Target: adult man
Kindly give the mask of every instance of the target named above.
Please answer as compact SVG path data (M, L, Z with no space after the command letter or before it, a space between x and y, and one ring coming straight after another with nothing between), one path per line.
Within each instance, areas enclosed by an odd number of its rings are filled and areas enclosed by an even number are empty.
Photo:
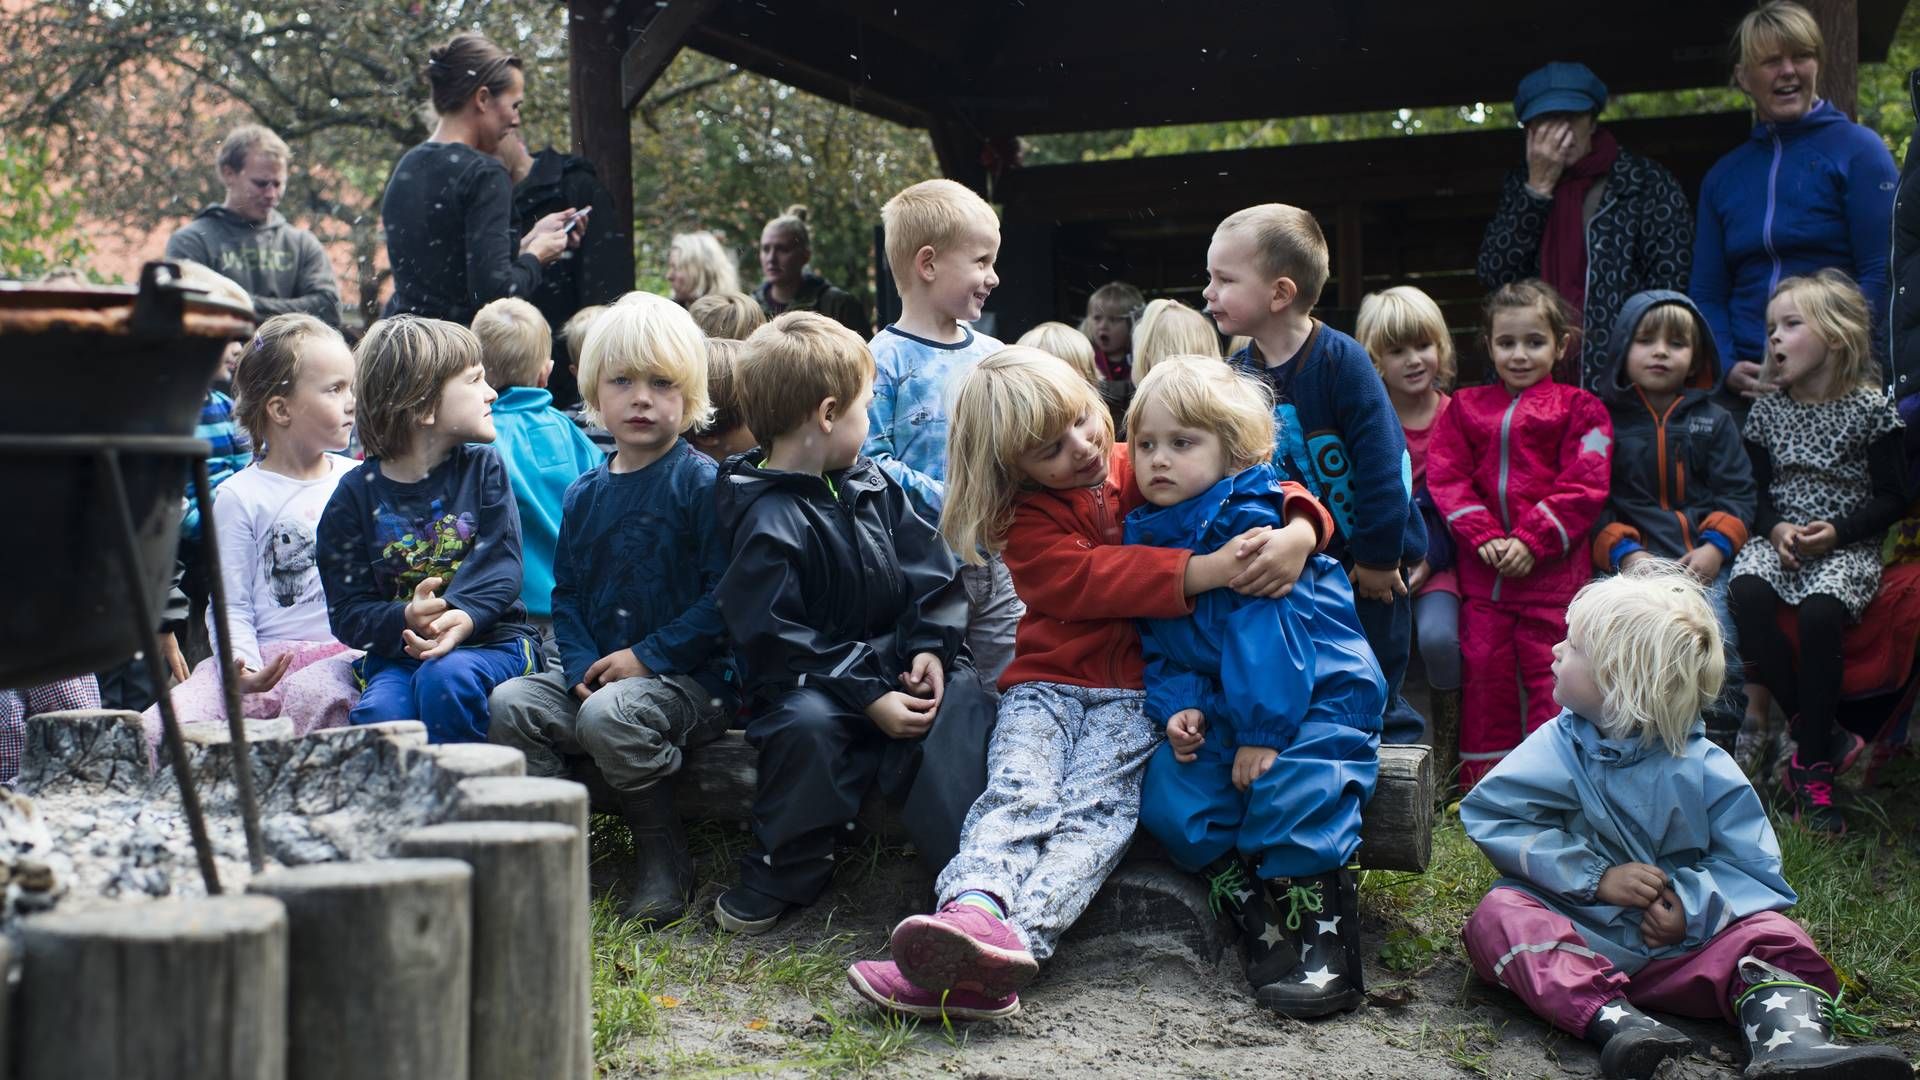
M252 297L256 313L261 319L288 312L308 313L334 325L339 325L339 293L332 267L319 242L311 232L291 225L276 209L285 189L290 153L286 143L265 127L249 124L234 129L221 144L217 161L219 176L226 189L225 203L208 206L167 241L166 256L200 262L240 284Z

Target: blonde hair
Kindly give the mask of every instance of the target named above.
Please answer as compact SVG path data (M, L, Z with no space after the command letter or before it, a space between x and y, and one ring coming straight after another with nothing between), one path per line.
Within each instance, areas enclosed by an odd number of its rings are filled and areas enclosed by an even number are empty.
M702 430L716 434L729 432L743 425L734 387L734 374L745 349L745 343L737 339L709 337L706 342L707 386L712 415Z
M764 311L750 295L736 291L709 293L693 301L688 308L689 315L708 337L743 341L768 320Z
M1247 208L1230 215L1216 228L1215 233L1243 232L1254 245L1256 262L1264 274L1275 279L1286 277L1293 281L1303 314L1316 305L1329 276L1329 251L1323 232L1312 214L1300 208L1280 203L1268 203Z
M949 179L934 179L913 184L894 195L883 206L881 212L887 260L897 288L904 294L914 277L914 264L918 252L929 245L938 251L955 243L966 228L980 226L998 235L999 222L991 206L970 188Z
M1433 344L1437 349L1439 369L1437 383L1443 387L1452 385L1457 372L1454 343L1439 305L1425 292L1413 286L1397 286L1364 296L1357 316L1355 336L1369 354L1377 371L1382 372L1381 359L1385 353L1399 347Z
M1763 60L1781 50L1793 53L1811 53L1819 62L1825 59L1824 39L1817 20L1805 7L1790 0L1770 0L1759 5L1742 18L1733 35L1730 50L1736 81L1740 69Z
M732 256L712 232L704 230L673 235L667 256L670 269L676 263L693 276L693 294L696 299L715 293L737 293L740 289L738 268Z
M1145 303L1144 294L1136 287L1123 281L1114 281L1101 285L1089 295L1085 311L1079 330L1091 339L1093 333L1092 322L1093 312L1097 308L1119 315L1128 321L1130 336L1134 325L1141 316Z
M1166 358L1177 355L1221 357L1220 339L1216 328L1206 316L1176 300L1157 299L1148 303L1136 323L1132 335L1132 373L1136 382L1149 373L1154 365Z
M827 398L834 398L844 408L858 398L874 378L875 363L865 341L837 321L813 312L786 312L750 335L735 367L733 392L742 420L764 447L800 428Z
M1271 396L1261 381L1213 358L1195 354L1166 357L1138 384L1125 419L1129 431L1137 430L1139 414L1155 402L1164 406L1177 425L1214 433L1221 439L1230 474L1272 459L1277 436Z
M1703 709L1718 696L1726 674L1721 631L1701 585L1678 562L1649 558L1613 577L1592 581L1579 591L1567 609L1568 642L1585 655L1603 700L1603 717L1590 717L1610 739L1639 735L1644 742L1658 742L1674 756L1682 755L1689 733Z
M1037 325L1019 338L1017 344L1051 354L1066 362L1092 385L1097 387L1099 379L1093 345L1084 333L1063 323L1050 321Z
M562 328L561 337L566 347L571 365L578 366L580 362L587 332L597 318L607 310L608 305L598 304L582 307L566 320Z
M627 293L593 321L583 344L579 383L586 416L595 423L602 423L599 395L601 380L608 376L662 377L682 393L684 408L679 434L706 425L712 414L707 383L706 340L685 310L665 297L639 291Z
M941 532L963 563L982 564L981 550L999 552L1010 527L1017 495L1027 484L1019 458L1056 438L1086 415L1096 418L1104 433L1106 449L1112 448L1112 416L1092 386L1056 356L1032 347L1017 345L994 352L961 377L953 393L948 434L946 487L940 522Z
M330 336L344 345L344 340L337 330L313 316L301 313L288 313L275 316L263 323L247 346L235 371L232 386L235 417L251 437L257 453L264 457L269 449L270 422L267 415L267 404L274 397L291 396L296 390L306 343L310 338Z
M810 249L809 208L802 204L792 204L782 214L769 220L763 228L763 235L766 230L774 230L784 232L792 236L801 248Z
M268 158L284 164L290 161L291 153L287 144L273 131L259 124L243 124L233 129L224 139L217 153L218 168L229 173L243 171L248 156L256 152Z
M481 343L482 359L488 381L497 392L516 386L536 386L551 359L552 343L551 329L541 312L528 301L514 296L491 301L476 313L470 328Z
M1790 277L1780 282L1769 299L1769 308L1773 300L1788 295L1828 349L1829 391L1837 395L1862 387L1877 387L1880 375L1871 348L1872 323L1867 302L1854 280L1840 270L1828 268L1811 275ZM1771 383L1778 365L1770 349L1763 363L1762 379ZM1772 323L1769 318L1766 328L1771 335Z
M480 342L468 328L449 322L410 315L398 315L375 322L355 349L356 430L368 458L387 459L406 453L412 447L421 422L436 412L446 383L482 363Z

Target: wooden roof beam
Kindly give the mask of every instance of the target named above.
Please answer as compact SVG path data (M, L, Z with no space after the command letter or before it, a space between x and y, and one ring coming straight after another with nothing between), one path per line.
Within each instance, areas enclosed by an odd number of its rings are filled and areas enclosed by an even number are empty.
M932 123L931 112L919 105L874 89L857 77L814 66L791 58L774 45L762 43L724 27L702 24L693 29L685 44L710 56L726 61L807 92L852 107L905 126L926 128Z
M719 0L672 0L657 5L650 19L636 28L631 44L622 56L620 69L623 102L629 113L660 77L688 39L697 24L718 6ZM630 3L622 5L622 11L639 6Z

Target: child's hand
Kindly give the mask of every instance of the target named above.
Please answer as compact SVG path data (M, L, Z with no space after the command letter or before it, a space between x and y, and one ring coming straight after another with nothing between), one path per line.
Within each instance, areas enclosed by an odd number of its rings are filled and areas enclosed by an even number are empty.
M1270 768L1277 757L1277 749L1252 746L1242 746L1236 752L1233 764L1232 775L1234 786L1243 793L1249 790L1252 784Z
M282 653L260 669L254 669L248 666L243 658L236 655L233 661L238 689L243 695L261 693L271 690L285 675L290 666L292 656L288 653Z
M422 662L440 657L450 652L473 633L474 625L471 615L459 609L450 609L430 624L425 635L416 634L411 630L404 630L402 636L405 650L410 657Z
M1641 922L1640 933L1644 943L1652 949L1677 943L1686 936L1686 916L1681 900L1671 888L1663 888L1655 902L1646 907Z
M1598 901L1620 907L1647 908L1657 900L1668 883L1666 874L1657 867L1644 863L1631 862L1618 864L1606 870L1596 888L1595 895Z
M435 594L444 584L443 578L430 577L421 581L414 591L413 598L405 607L405 627L420 637L429 637L429 626L450 607L447 601Z
M601 688L624 679L640 677L650 677L654 674L631 648L616 650L593 662L584 674L582 682L590 691Z
M175 683L185 682L189 676L188 666L175 634L171 631L161 631L158 635L161 654Z
M1433 577L1433 571L1428 561L1423 559L1410 570L1406 577L1406 587L1409 593L1416 593Z
M1198 749L1205 743L1206 720L1201 710L1189 708L1175 713L1169 720L1167 727L1167 735L1177 762L1186 763L1196 760Z
M1710 543L1703 543L1682 556L1679 561L1680 565L1686 568L1702 583L1710 584L1716 579L1722 568L1724 561L1724 556L1718 547ZM1622 569L1627 565L1624 559Z
M1485 542L1476 549L1477 556L1488 566L1497 569L1507 549L1508 540L1502 537L1493 539Z
M1251 564L1251 559L1241 557L1237 552L1253 544L1252 550L1257 550L1272 529L1264 525L1250 530L1228 541L1215 551L1202 555L1194 555L1188 561L1183 583L1183 593L1190 598L1226 586Z
M1407 595L1408 589L1397 568L1379 569L1364 567L1357 564L1348 572L1356 597L1391 604L1396 595Z
M936 706L933 700L914 696L900 691L893 691L885 694L868 705L865 710L867 716L884 733L894 739L915 738L925 735L931 726Z
M1622 573L1635 565L1652 557L1650 553L1644 550L1632 551L1621 559L1619 568ZM1686 559L1680 560L1684 563Z
M1798 551L1799 527L1788 522L1781 522L1771 530L1769 538L1782 566L1789 571L1797 571L1801 568Z
M900 675L900 681L908 693L915 697L930 700L936 711L942 699L944 690L944 666L937 655L927 652L914 654L909 671Z
M1830 553L1837 544L1837 533L1833 525L1826 521L1814 521L1798 530L1796 548L1798 556L1802 559L1816 558Z
M1516 538L1508 538L1507 547L1496 567L1497 572L1503 577L1516 578L1527 576L1535 566L1535 556L1523 541Z
M1237 556L1253 555L1253 562L1227 584L1235 591L1243 595L1278 599L1291 592L1307 560L1319 546L1319 539L1310 520L1296 517L1278 530L1268 530L1263 537L1255 539L1242 538L1236 550Z

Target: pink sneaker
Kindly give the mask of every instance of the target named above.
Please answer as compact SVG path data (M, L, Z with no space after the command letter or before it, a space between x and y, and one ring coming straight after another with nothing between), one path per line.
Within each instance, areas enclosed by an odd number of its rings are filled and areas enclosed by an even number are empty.
M1014 994L1038 974L1038 963L1009 925L975 905L949 902L935 915L914 915L902 921L891 934L891 953L903 974L916 985L933 990L964 990L991 998Z
M1020 1007L1017 995L1011 994L995 999L962 990L942 992L922 989L906 979L895 964L889 961L862 961L850 966L847 974L850 985L862 998L887 1011L921 1018L960 1021L978 1021L1003 1019L1018 1014Z

